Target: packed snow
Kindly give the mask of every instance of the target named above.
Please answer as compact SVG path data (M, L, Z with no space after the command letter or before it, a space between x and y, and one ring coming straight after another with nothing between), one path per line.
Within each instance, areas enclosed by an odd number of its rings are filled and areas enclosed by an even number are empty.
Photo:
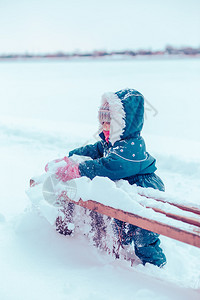
M67 155L70 150L83 145L96 142L98 129L97 114L101 94L107 91L114 91L127 87L138 89L146 98L151 105L147 105L145 125L142 133L147 145L147 151L157 158L158 174L166 184L166 192L184 203L195 203L199 206L200 178L200 139L198 122L200 105L199 98L200 90L199 81L200 60L195 59L175 60L151 60L91 62L41 62L1 63L0 68L1 87L0 92L1 105L0 120L1 190L0 213L0 269L0 299L85 299L154 299L158 300L175 299L200 299L200 249L162 236L161 241L168 263L162 270L148 263L145 267L140 264L131 267L128 262L116 260L88 244L86 237L66 237L58 234L47 220L34 209L26 193L30 177L43 175L45 164L49 161ZM113 185L113 190L119 189L116 184L104 179L101 183L97 177L94 193L103 186ZM54 207L49 205L49 216L53 217ZM121 194L127 192L126 187L121 185ZM89 196L86 188L85 197Z
M85 176L65 182L60 181L56 178L55 173L58 167L64 167L66 164L65 160L51 165L51 161L48 165L49 169L47 173L41 175L40 177L32 178L37 184L26 191L32 203L42 209L44 215L50 223L53 225L56 219L57 209L49 209L48 203L56 207L59 206L58 196L63 192L73 201L78 202L80 199L84 201L92 200L102 204L116 209L120 209L137 215L142 217L147 218L188 231L192 231L194 227L181 221L168 218L164 214L153 211L150 207L154 207L165 211L166 212L184 216L192 219L196 219L197 215L191 212L183 211L178 208L167 203L162 203L150 198L143 197L140 193L149 195L158 199L170 200L173 204L173 198L168 197L167 193L149 188L144 189L135 185L130 185L126 180L120 180L115 182L106 177L101 177L97 176L91 180ZM199 205L195 203L189 203L183 199L175 199L176 202L187 204L199 208ZM77 161L77 154L69 158L73 161ZM194 228L198 231L198 227Z

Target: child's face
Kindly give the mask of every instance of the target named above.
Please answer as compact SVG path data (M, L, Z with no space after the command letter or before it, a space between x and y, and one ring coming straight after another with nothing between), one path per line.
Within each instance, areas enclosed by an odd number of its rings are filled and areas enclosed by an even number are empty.
M110 122L103 122L102 125L103 130L106 131L110 131Z

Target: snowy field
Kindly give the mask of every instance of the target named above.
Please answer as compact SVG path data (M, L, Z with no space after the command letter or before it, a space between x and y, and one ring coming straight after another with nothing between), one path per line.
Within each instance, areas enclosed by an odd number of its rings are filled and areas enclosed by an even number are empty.
M129 61L105 61L43 62L0 62L0 99L1 103L0 116L1 197L0 208L0 300L47 299L100 300L109 299L159 300L176 299L200 299L200 249L171 240L165 237L161 237L162 246L169 262L162 270L151 265L130 267L127 262L117 261L89 245L83 237L77 238L65 237L56 233L45 219L36 214L31 208L30 202L25 193L31 176L43 173L46 162L68 154L68 150L96 141L98 128L97 113L101 95L108 91L116 91L126 87L134 88L140 91L148 101L145 110L146 118L143 133L147 147L147 151L157 158L158 174L165 183L167 192L188 202L200 203L200 142L199 123L200 101L200 59L146 60L137 60Z

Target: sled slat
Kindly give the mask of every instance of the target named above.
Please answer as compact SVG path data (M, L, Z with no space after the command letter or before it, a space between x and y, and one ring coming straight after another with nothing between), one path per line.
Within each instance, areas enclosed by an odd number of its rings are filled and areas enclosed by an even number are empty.
M184 205L176 203L171 202L166 200L150 197L146 196L142 194L139 194L139 195L144 197L148 199L152 199L159 202L166 203L167 203L178 208L182 209L182 210L194 213L200 215L200 208L196 207L191 207L187 205Z
M109 206L106 206L102 204L92 200L84 201L81 199L77 202L67 199L71 202L83 207L97 212L108 216L112 218L115 218L128 223L142 228L162 235L172 238L177 240L200 248L200 227L195 226L191 225L188 225L188 230L184 230L170 225L153 220L141 217L135 214L118 209L113 208Z
M162 211L162 209L151 206L145 206L146 208L150 208L154 210L156 212L162 213L163 214L170 218L181 221L185 223L190 224L195 226L200 227L200 219L195 218L199 216L197 216L194 218L184 216L180 214L180 215L165 211L164 208Z

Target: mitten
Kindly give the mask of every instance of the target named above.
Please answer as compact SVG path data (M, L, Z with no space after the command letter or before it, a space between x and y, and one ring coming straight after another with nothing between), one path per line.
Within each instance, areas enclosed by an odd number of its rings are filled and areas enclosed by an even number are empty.
M45 171L47 172L50 171L54 172L53 171L59 167L55 165L58 164L58 163L63 161L63 162L65 161L66 162L68 161L68 157L65 156L65 157L58 159L56 159L52 161L47 163L45 167Z
M81 177L80 174L79 168L79 164L78 164L74 162L68 158L65 160L67 164L67 165L63 167L59 167L57 170L56 175L57 179L62 180L64 182L68 181L69 180Z

